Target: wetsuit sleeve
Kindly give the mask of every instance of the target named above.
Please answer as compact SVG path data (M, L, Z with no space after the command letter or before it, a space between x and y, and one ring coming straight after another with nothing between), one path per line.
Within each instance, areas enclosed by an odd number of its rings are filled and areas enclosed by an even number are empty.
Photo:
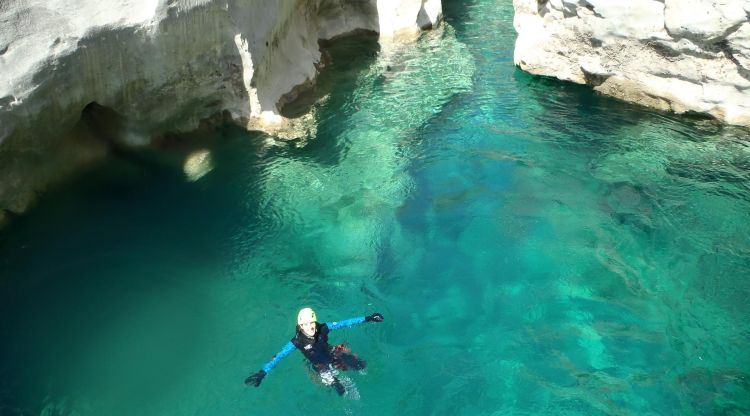
M326 324L331 331L338 329L346 328L361 324L365 322L365 317L365 316L348 319L341 321L328 322Z
M280 352L273 356L273 358L269 362L264 365L262 369L267 373L271 370L284 358L294 351L296 347L295 348L294 344L290 341L282 348Z

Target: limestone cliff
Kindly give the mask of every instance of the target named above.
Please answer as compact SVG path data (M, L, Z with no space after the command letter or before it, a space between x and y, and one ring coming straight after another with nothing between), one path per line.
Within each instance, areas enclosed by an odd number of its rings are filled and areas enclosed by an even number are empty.
M640 104L680 113L695 112L709 115L731 124L750 126L750 0L630 0L625 2L610 0L514 0L515 16L514 23L518 36L515 48L515 63L527 72L590 85L602 93Z
M322 60L318 42L362 29L379 33L383 42L413 35L438 23L441 16L441 0L128 0L51 2L47 0L4 0L0 6L0 202L0 223L4 212L22 212L50 179L86 160L99 157L107 151L102 143L84 142L66 133L80 120L84 109L95 118L109 110L127 123L126 134L117 137L122 146L147 144L152 136L166 130L189 130L196 127L200 119L222 112L244 126L270 131L282 129L287 121L279 115L279 107L293 96L296 86L312 84Z

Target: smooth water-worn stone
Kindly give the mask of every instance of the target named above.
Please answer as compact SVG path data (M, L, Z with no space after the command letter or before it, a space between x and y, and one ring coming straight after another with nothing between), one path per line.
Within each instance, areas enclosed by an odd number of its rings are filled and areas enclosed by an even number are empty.
M719 41L725 39L727 35L735 31L742 23L747 21L747 16L743 7L744 1L717 1L695 0L664 0L664 26L671 36L677 38L681 37L692 38L702 42Z
M750 44L747 3L740 0L718 2L707 0L635 0L624 3L604 0L514 0L515 16L514 24L518 35L514 55L515 63L527 72L593 86L598 91L624 100L678 113L693 112L706 114L731 124L750 126Z

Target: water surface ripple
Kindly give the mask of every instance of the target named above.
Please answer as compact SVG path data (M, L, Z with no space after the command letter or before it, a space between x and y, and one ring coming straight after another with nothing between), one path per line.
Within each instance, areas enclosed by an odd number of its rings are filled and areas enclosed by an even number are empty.
M332 65L322 73L315 91L316 134L287 143L227 126L208 136L215 169L196 182L188 182L169 162L145 166L117 160L48 194L39 206L0 234L0 415L233 415L264 414L419 415L750 415L750 142L745 131L701 119L656 112L597 95L588 88L523 74L513 66L512 3L503 0L444 1L445 25L411 45L379 48L370 38L342 41L332 47ZM324 321L381 311L386 321L333 333L332 340L347 343L369 363L367 374L347 374L356 393L344 399L309 379L300 354L288 356L255 390L242 383L293 335L294 316L301 306L313 306Z

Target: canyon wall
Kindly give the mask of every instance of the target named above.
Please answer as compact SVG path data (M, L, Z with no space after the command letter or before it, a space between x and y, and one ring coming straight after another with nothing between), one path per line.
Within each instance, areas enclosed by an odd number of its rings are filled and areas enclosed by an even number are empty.
M0 223L7 214L23 212L47 184L88 161L102 158L114 145L127 147L147 145L154 136L166 131L188 131L198 127L200 120L218 114L246 127L281 134L290 122L278 113L283 104L295 98L296 91L312 84L321 65L319 42L362 30L379 33L383 44L416 37L420 30L434 27L441 18L441 0L115 0L104 2L89 0L5 0L0 7L0 215ZM92 125L117 130L108 143L75 132L82 117Z
M515 64L525 71L592 86L595 90L624 100L679 113L693 112L707 115L731 124L750 127L750 0L631 0L624 2L609 0L514 0L515 15L514 24L518 35L514 55Z

